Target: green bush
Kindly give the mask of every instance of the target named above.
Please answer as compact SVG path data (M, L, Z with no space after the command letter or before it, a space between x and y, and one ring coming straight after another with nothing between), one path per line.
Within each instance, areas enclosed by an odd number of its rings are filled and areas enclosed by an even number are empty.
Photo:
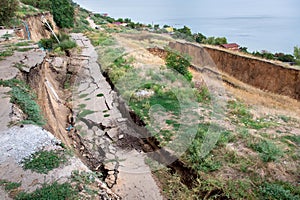
M65 40L60 43L61 44L55 45L55 49L56 48L60 47L62 51L66 51L64 50L75 48L77 46L75 41L69 40Z
M52 0L52 12L54 20L59 27L62 28L70 28L74 27L74 8L70 1L68 0Z
M23 164L23 168L26 169L30 169L33 171L46 174L53 169L59 167L60 164L65 162L66 160L65 156L61 153L63 152L47 151L40 151L32 155L32 157L24 159L22 162Z
M189 81L193 80L192 79L192 75L188 70L189 66L191 65L189 61L187 59L180 55L172 52L169 52L166 58L166 63L167 67L171 68L175 70L181 74Z
M22 3L33 6L33 7L41 9L50 11L51 7L51 0L20 0Z
M13 17L15 16L15 12L17 11L18 7L18 1L16 0L1 0L0 3L0 25L5 25L9 22L10 22Z
M48 39L42 39L39 41L39 45L45 49L50 50L56 49L60 48L61 51L63 51L74 48L77 46L75 41L71 40L69 35L65 34L58 34L57 37L59 39L60 43L59 44L54 36L52 36Z

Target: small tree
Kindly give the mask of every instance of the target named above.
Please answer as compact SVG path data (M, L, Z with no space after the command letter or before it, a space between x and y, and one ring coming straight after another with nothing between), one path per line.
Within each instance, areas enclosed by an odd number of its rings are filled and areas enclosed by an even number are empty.
M300 48L297 46L295 46L294 49L294 56L296 60L296 64L299 65L300 65Z
M17 11L18 7L18 1L16 0L1 0L0 3L0 25L4 25L8 23L11 19L11 18L15 16L15 12Z
M206 40L206 36L205 36L201 33L196 33L198 34L194 34L194 39L195 37L196 42L201 43L202 43Z
M182 27L184 28L178 29L177 30L177 31L187 35L190 36L192 36L192 33L190 28L186 26Z
M52 12L54 19L54 20L59 27L64 28L69 28L74 27L74 8L69 0L52 0Z

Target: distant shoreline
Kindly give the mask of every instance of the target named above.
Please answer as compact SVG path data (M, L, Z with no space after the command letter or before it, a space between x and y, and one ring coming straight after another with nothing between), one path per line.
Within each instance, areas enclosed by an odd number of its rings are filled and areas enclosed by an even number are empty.
M162 26L166 24L179 29L185 25L191 28L192 32L198 33L199 32L207 36L226 37L230 43L237 43L248 48L249 51L259 51L266 50L272 53L276 53L280 52L285 53L292 54L294 46L300 46L300 40L297 40L298 33L300 32L300 27L295 25L300 21L300 17L296 16L295 18L262 14L252 15L246 15L242 16L229 13L228 15L216 16L212 15L202 16L200 14L193 12L188 14L186 9L174 15L172 13L176 6L181 6L182 3L175 2L172 6L168 7L162 3L157 3L158 0L155 0L146 8L141 7L140 2L137 6L134 1L130 1L116 4L117 1L104 2L106 1L88 2L80 0L75 0L75 2L83 7L96 13L108 13L109 16L116 18L129 18L136 22L147 24L159 24ZM154 4L166 6L158 9L158 12L151 12L151 9L154 9ZM125 10L122 6L126 5ZM165 13L159 11L165 10ZM94 6L96 2L98 6Z

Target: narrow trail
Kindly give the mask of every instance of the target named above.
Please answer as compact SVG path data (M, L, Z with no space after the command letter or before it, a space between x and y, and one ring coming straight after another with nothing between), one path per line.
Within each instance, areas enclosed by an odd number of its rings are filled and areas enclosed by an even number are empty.
M78 55L77 62L81 61L81 66L85 66L78 72L78 76L75 82L75 87L73 95L73 109L77 116L77 120L75 126L81 136L85 146L97 159L102 161L107 172L105 181L110 188L124 199L153 199L157 200L162 199L159 188L153 178L150 168L145 164L144 160L146 155L139 150L139 147L135 147L128 139L134 135L141 134L135 132L135 130L128 125L128 119L124 117L118 108L119 104L117 94L113 91L103 75L101 74L100 67L97 62L98 56L94 48L86 37L82 34L72 34L72 37L82 49L81 55ZM120 146L122 143L122 149Z

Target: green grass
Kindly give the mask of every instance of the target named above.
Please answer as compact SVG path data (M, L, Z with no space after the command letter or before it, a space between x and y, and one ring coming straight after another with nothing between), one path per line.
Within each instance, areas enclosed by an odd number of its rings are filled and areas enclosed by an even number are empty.
M22 71L24 67L27 68L28 68L28 66L21 63L16 63L12 66L15 67L21 71Z
M24 170L25 169L29 169L36 172L46 174L53 169L58 168L62 163L66 162L66 158L64 154L62 152L50 151L40 151L32 155L32 157L24 159L22 162Z
M202 87L200 91L197 91L196 95L197 97L197 101L200 103L205 103L207 104L211 102L211 96L207 87Z
M17 48L16 50L19 52L26 52L31 50L34 49L30 47L28 48Z
M263 162L268 162L275 161L282 156L283 152L272 142L267 140L262 140L256 143L253 143L249 145L252 149L258 152Z
M3 60L5 57L12 56L14 52L13 51L11 48L9 48L5 50L0 52L0 60Z
M298 185L298 194L294 194L297 192L292 190L296 187L294 187L288 186L290 187L286 187L287 186L286 183L284 188L284 186L279 184L273 183L264 183L263 185L259 187L259 191L261 195L261 199L264 200L300 200L299 187Z
M234 117L233 122L240 123L244 125L245 127L249 128L258 129L267 128L271 126L275 125L275 123L269 122L262 118L254 119L253 116L248 109L248 107L241 102L237 101L229 101L227 106L229 110L230 115Z
M41 112L39 105L35 102L36 98L35 94L32 93L30 87L24 82L20 80L16 79L12 79L10 80L0 80L0 85L7 87L11 87L13 89L10 91L11 97L11 103L17 104L21 109L27 116L27 118L21 123L27 124L31 124L44 125L45 123L44 119Z
M83 109L78 115L78 118L82 118L87 116L88 115L92 114L96 111L89 110L87 109Z
M79 95L79 98L84 98L88 96L90 94L83 94Z
M23 42L19 42L14 45L17 46L19 47L22 46L29 46L29 42L27 41L21 41Z
M15 199L18 200L56 200L77 199L78 195L78 191L74 189L71 185L72 184L66 183L60 184L56 182L55 182L51 184L45 184L40 188L31 193L25 193L23 192L17 195Z
M5 180L1 180L0 178L0 187L1 185L4 186L5 191L10 192L12 190L19 188L21 185L21 183L12 182Z

